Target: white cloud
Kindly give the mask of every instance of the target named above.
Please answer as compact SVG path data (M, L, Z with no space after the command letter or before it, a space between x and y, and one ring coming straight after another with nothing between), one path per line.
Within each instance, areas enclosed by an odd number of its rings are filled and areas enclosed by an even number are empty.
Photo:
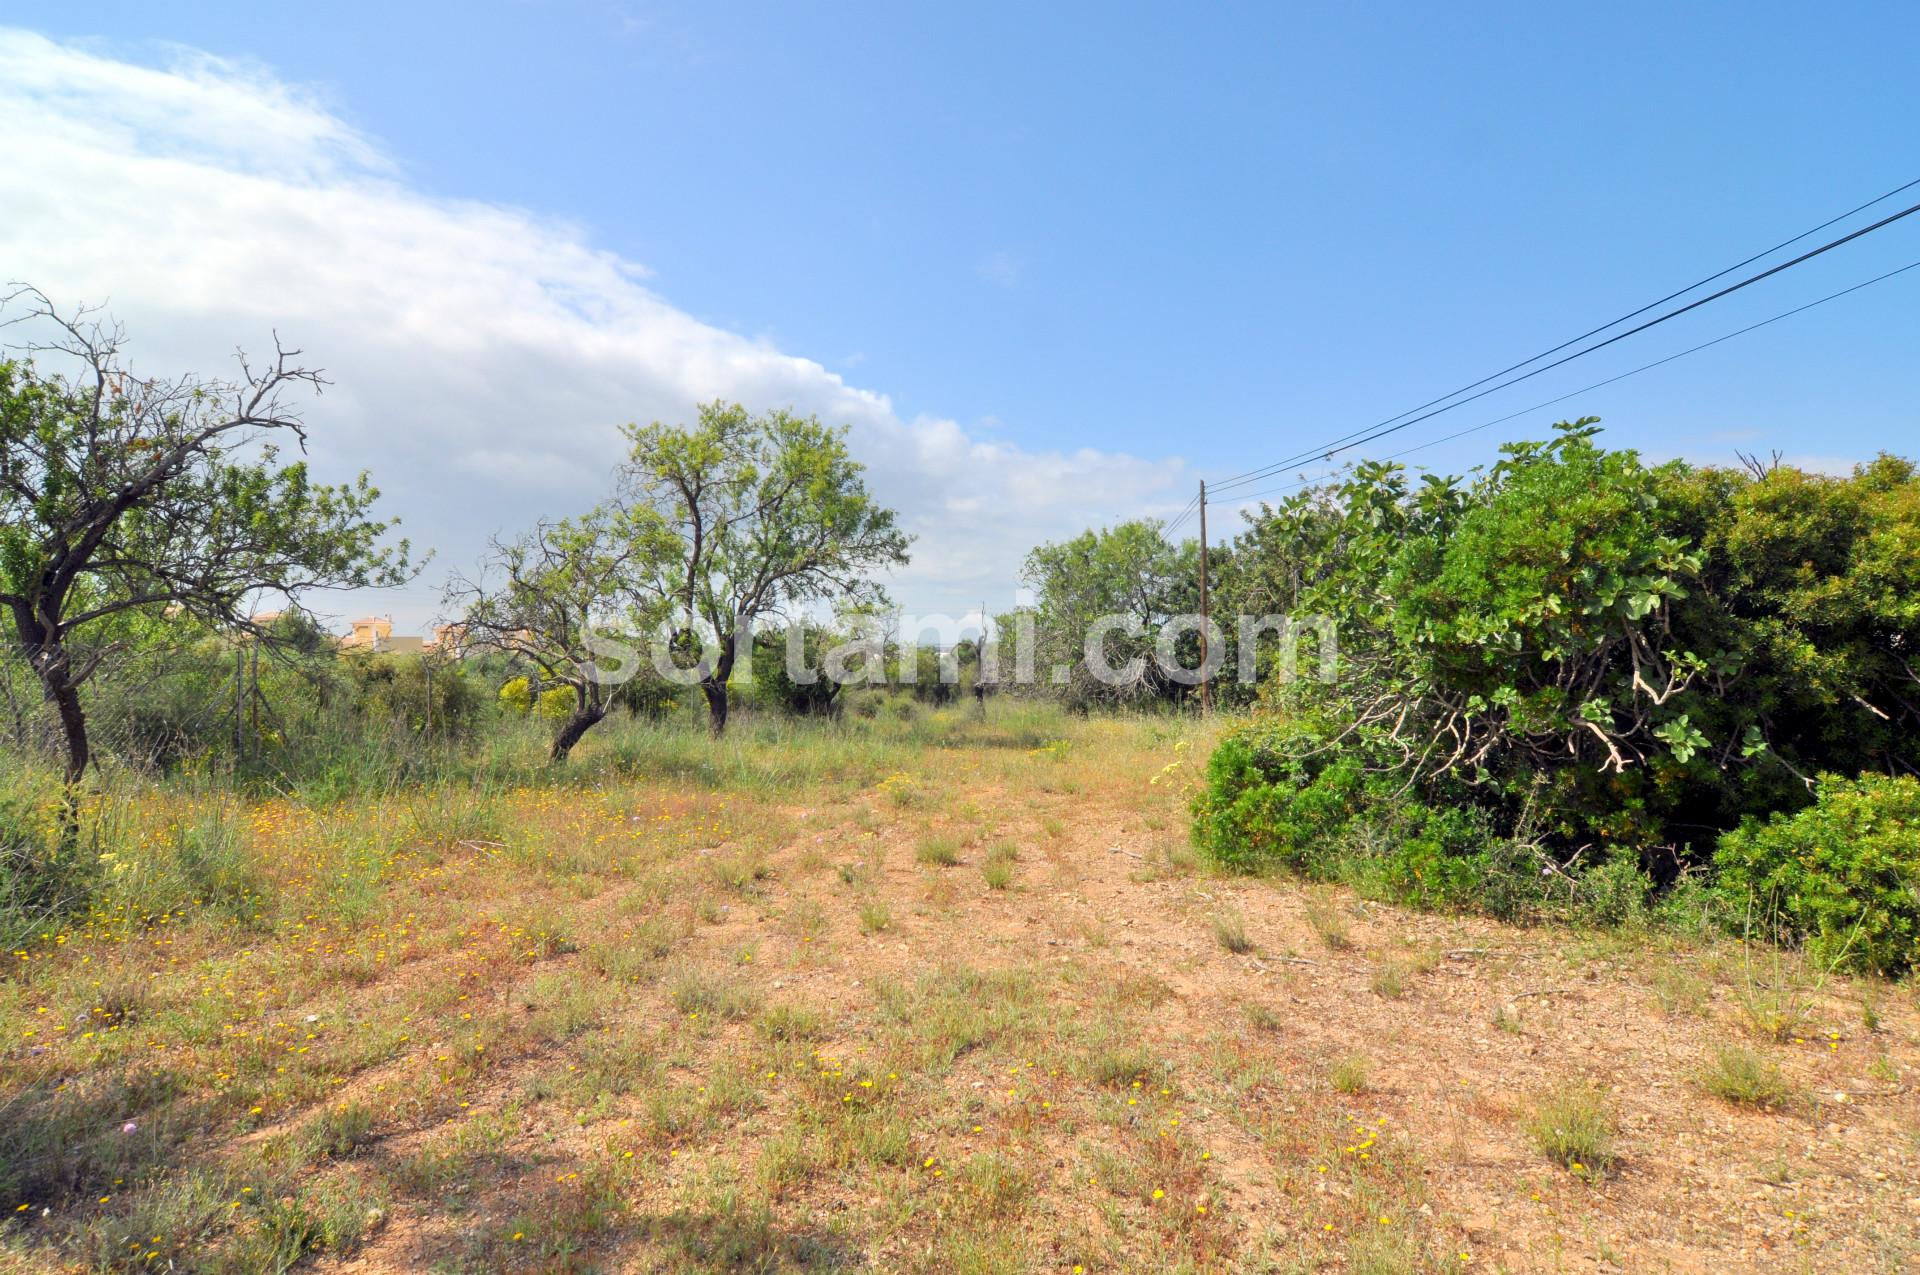
M259 70L185 51L163 68L141 66L20 31L0 29L0 124L9 140L9 180L0 186L0 279L28 280L62 303L103 302L127 325L140 367L224 372L233 346L270 347L272 330L306 351L334 383L308 409L316 466L336 476L369 467L415 543L439 549L432 579L474 560L488 535L584 508L605 493L625 420L686 420L697 403L722 396L757 408L789 406L849 425L874 487L918 537L912 565L893 580L895 596L910 609L948 610L1010 595L1024 550L1126 511L1169 512L1185 493L1182 462L1084 450L1064 454L975 438L950 419L901 419L885 395L853 386L817 362L696 320L646 288L644 268L594 246L581 228L516 208L429 197L407 186L394 162L314 97ZM432 588L376 604L412 624L432 614Z

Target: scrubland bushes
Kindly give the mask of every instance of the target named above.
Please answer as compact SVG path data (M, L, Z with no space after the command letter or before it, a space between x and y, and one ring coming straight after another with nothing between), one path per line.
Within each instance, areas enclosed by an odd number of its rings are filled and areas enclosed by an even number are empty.
M1920 684L1911 661L1920 643L1920 482L1911 463L1886 456L1841 479L1758 465L1746 471L1643 465L1635 454L1600 448L1591 419L1562 426L1552 441L1507 445L1501 462L1464 480L1427 477L1415 488L1397 465L1362 464L1343 482L1270 507L1236 547L1231 579L1244 605L1284 605L1338 622L1340 671L1334 683L1268 681L1253 719L1218 746L1195 810L1196 843L1227 868L1276 867L1361 880L1401 899L1521 916L1558 909L1615 921L1674 904L1670 886L1717 873L1721 912L1768 910L1779 938L1807 938L1874 969L1912 964L1916 906L1914 780L1876 777L1920 773ZM1870 775L1825 783L1815 805L1809 775Z
M1735 907L1751 897L1773 902L1760 919L1770 937L1786 942L1804 941L1821 959L1895 973L1920 964L1920 780L1868 775L1854 781L1831 776L1821 780L1814 805L1793 813L1749 820L1721 838L1716 856L1720 890Z
M57 817L58 795L49 784L35 784L31 775L17 770L0 778L0 942L9 953L33 935L46 919L74 909L89 897L98 871L99 848L64 834Z

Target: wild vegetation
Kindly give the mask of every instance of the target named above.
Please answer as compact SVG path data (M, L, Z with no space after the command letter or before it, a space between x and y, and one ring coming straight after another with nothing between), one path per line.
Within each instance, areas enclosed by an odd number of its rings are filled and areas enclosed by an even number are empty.
M1079 716L1039 702L935 707L859 688L877 711L810 720L749 708L716 743L700 703L608 718L564 769L547 762L550 724L494 720L473 747L434 744L407 769L251 792L214 773L103 775L82 805L84 844L98 854L85 908L13 943L0 996L0 1267L77 1269L710 1270L1527 1270L1604 1257L1630 1269L1897 1269L1920 1253L1908 1199L1920 1189L1913 1091L1920 1023L1910 988L1847 975L1766 942L1645 928L1511 929L1493 921L1402 911L1349 890L1213 875L1189 848L1184 816L1212 728L1183 718ZM10 769L4 787L14 836L57 837L60 774L49 766Z
M892 635L873 574L908 549L835 427L714 403L691 425L629 428L630 463L603 504L499 542L430 652L344 651L303 609L247 614L257 596L407 578L367 485L321 489L269 450L295 368L156 388L121 369L109 329L61 325L91 379L0 363L0 593L21 639L1 664L0 1268L26 1270L1189 1270L1904 1269L1920 1256L1914 967L1920 935L1920 790L1912 652L1920 630L1920 478L1886 456L1848 477L1645 465L1578 421L1461 481L1370 465L1259 514L1217 562L1222 613L1315 615L1337 678L1289 678L1286 648L1216 651L1262 676L1218 685L1221 716L1193 712L1192 667L1195 547L1142 520L1037 548L1026 564L1038 601L979 640L936 653ZM1037 662L1074 673L1022 684L1008 640L1031 625ZM1117 681L1076 662L1101 616L1103 651ZM626 643L649 628L667 633L665 668Z
M1209 790L1196 807L1198 840L1217 863L1347 878L1411 903L1484 909L1509 919L1572 911L1616 921L1658 908L1746 925L1758 914L1776 938L1812 938L1835 959L1897 974L1916 961L1914 776L1920 772L1920 688L1911 659L1920 635L1920 482L1911 463L1886 456L1841 479L1758 463L1745 472L1643 464L1634 454L1603 449L1592 420L1565 424L1551 441L1505 446L1502 461L1464 481L1427 475L1416 487L1397 465L1361 464L1340 484L1302 493L1263 515L1233 556L1234 581L1223 593L1287 605L1338 623L1338 679L1268 679L1259 708L1211 758Z
M286 396L322 384L319 374L299 363L299 350L277 349L271 363L258 369L242 358L237 378L139 379L122 358L123 332L86 314L63 314L31 288L0 301L16 303L8 317L41 323L52 336L25 359L0 359L0 605L9 613L15 645L58 715L70 784L82 779L91 757L81 690L115 646L115 627L170 608L202 619L245 627L244 601L265 589L291 600L317 589L392 585L408 577L407 545L382 546L392 525L370 515L378 494L363 475L352 485L313 484L304 463L279 460L283 441L305 442L304 426Z

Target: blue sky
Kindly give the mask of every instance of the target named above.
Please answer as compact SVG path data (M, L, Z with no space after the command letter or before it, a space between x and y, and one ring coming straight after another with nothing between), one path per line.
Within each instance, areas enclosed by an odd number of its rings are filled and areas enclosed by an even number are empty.
M94 57L162 68L197 50L252 84L285 85L380 151L386 181L417 199L519 209L644 271L647 292L701 323L806 361L884 399L898 421L946 421L1003 463L1090 447L1152 466L1153 482L1089 483L1083 503L1012 523L1025 533L1179 507L1195 477L1237 472L1387 416L1627 310L1920 174L1920 11L1910 5L1232 6L1199 13L1170 6L742 6L537 3L328 7L324 18L284 7L110 3L10 7L9 21ZM1919 272L1538 416L1597 412L1616 442L1709 460L1772 447L1831 466L1920 439ZM1920 257L1919 216L1601 355L1407 432L1415 443L1599 379ZM927 577L922 605L1012 574L1011 549ZM1455 468L1482 459L1524 420L1421 455ZM1015 494L982 492L958 513L1001 520Z

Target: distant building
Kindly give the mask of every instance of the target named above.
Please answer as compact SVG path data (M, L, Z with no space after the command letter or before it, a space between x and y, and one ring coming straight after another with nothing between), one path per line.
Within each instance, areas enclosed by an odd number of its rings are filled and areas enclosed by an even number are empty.
M465 654L467 639L466 626L456 623L437 625L426 643L427 648L437 651L453 659L459 659Z
M464 633L459 625L437 625L430 637L394 634L392 616L373 616L351 621L350 633L338 639L341 651L362 651L370 653L420 654L432 651L443 652L455 658L462 654Z
M373 652L385 649L382 644L392 639L393 622L390 616L380 617L368 617L352 621L350 626L351 632L340 640L341 650L362 650Z

